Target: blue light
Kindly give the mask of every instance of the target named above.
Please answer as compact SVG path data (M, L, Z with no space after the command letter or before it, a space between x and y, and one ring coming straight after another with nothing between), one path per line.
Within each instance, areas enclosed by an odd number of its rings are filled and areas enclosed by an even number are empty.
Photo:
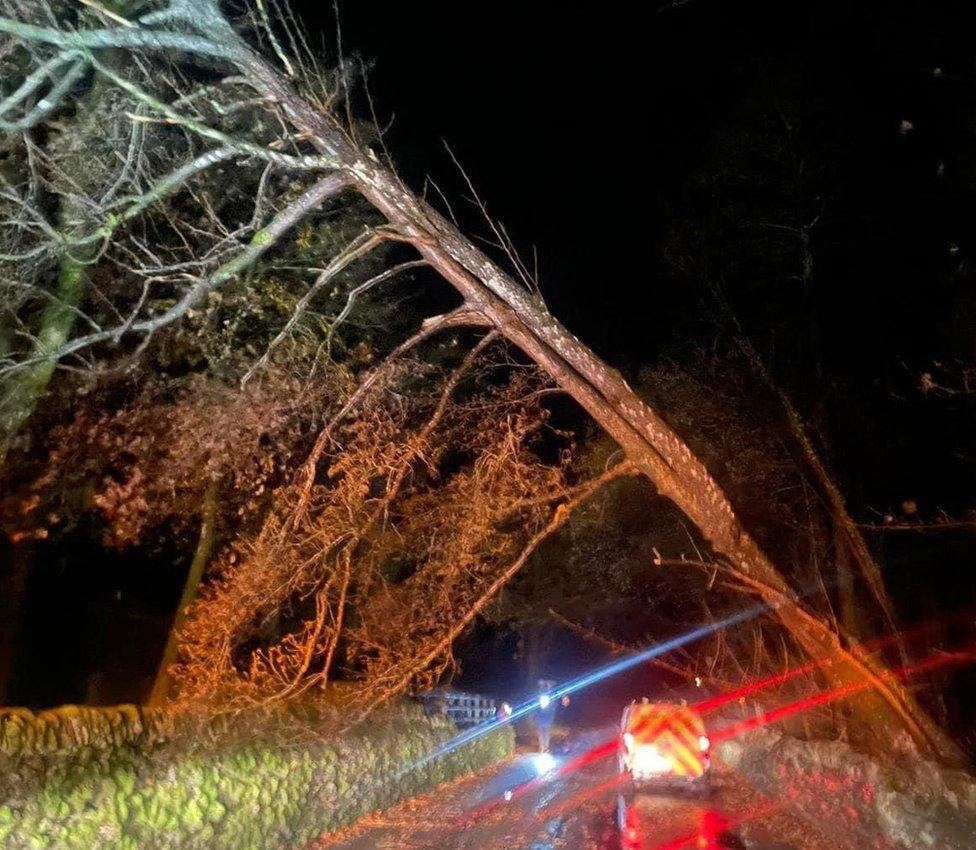
M552 698L558 698L583 689L603 679L629 669L646 661L696 641L715 632L742 623L770 610L772 606L761 602L716 622L703 625L683 634L629 657L597 669L555 689L552 693Z

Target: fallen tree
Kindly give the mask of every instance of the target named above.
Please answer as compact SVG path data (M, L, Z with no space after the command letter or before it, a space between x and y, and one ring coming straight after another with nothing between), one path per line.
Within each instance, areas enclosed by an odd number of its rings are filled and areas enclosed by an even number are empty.
M0 30L25 43L47 45L61 65L75 57L92 65L153 115L253 156L284 157L279 148L230 138L145 91L99 62L98 52L109 49L180 55L219 65L238 76L289 129L285 143L312 145L313 154L296 147L289 164L325 172L232 258L211 274L199 277L170 308L117 328L93 331L23 362L30 366L38 357L57 359L125 335L152 333L178 320L234 276L325 199L349 188L360 193L388 220L380 237L410 244L461 296L464 304L451 319L493 327L528 355L620 445L633 465L693 521L741 589L758 596L804 650L816 659L838 659L831 667L840 681L872 681L874 697L860 701L862 734L876 735L882 747L896 723L904 726L923 750L951 759L957 753L902 685L880 676L873 662L856 648L845 646L827 621L802 603L803 588L792 588L785 572L771 561L741 523L720 485L662 416L642 401L616 370L607 365L552 316L535 293L508 274L424 200L412 192L376 155L360 144L327 103L309 94L271 32L268 39L285 69L281 70L261 55L230 25L215 0L175 0L135 21L107 15L104 26L71 30L7 17L0 18ZM607 171L633 167L624 157ZM580 115L581 137L585 137L585 118Z

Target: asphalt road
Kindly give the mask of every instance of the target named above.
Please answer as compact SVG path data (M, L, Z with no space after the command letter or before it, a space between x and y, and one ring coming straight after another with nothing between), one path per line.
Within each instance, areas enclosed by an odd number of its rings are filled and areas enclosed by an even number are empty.
M323 839L316 847L331 850L552 850L675 850L688 847L694 850L845 850L817 836L816 825L803 821L780 801L767 798L720 764L714 768L712 793L704 797L688 793L623 795L613 758L584 759L599 739L599 732L580 736L562 753L557 754L557 767L545 774L537 756L526 752L483 773L438 789L434 793L402 802L389 811L368 818L343 833ZM559 770L572 761L585 763L571 770Z

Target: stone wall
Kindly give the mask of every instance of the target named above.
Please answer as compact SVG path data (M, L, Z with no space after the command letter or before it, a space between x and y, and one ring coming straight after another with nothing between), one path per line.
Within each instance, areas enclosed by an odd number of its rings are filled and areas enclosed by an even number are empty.
M97 708L66 707L34 714L23 710L0 710L0 846L12 850L191 850L272 850L276 848L303 848L321 834L344 826L365 814L511 755L515 741L508 726L414 769L406 769L457 733L452 723L443 716L426 717L417 706L403 703L379 713L352 733L338 737L329 734L335 720L311 715L268 724L192 724L132 706Z

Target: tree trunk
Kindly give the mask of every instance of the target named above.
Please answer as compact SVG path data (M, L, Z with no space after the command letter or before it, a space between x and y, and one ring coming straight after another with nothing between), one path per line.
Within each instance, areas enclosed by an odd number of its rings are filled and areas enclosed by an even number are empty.
M170 669L177 659L179 648L179 633L186 619L188 609L197 596L203 575L212 554L218 502L217 496L218 490L217 481L211 481L204 494L201 510L201 522L198 542L188 572L181 597L177 606L173 621L148 700L148 705L156 707L165 704L171 695L172 680Z
M32 357L59 349L67 339L75 323L76 315L75 310L81 302L87 279L84 264L66 256L61 263L55 295L57 300L50 303L42 313ZM3 397L0 403L0 462L2 462L17 433L32 413L38 401L46 390L56 364L52 358L37 363L13 375L5 384Z
M830 625L798 603L786 579L744 529L724 492L683 440L629 387L618 372L602 361L548 312L544 304L495 264L426 202L418 198L388 169L356 147L331 116L321 113L296 93L286 79L257 56L250 53L238 60L239 68L305 132L322 152L335 156L354 185L463 297L468 307L478 312L554 378L624 450L633 463L694 522L713 548L736 569L811 658L836 660L830 668L841 682L871 680L876 692L869 711L862 711L862 728L879 736L886 747L895 728L901 724L924 751L958 761L958 751L897 681L880 679L872 661L855 650L845 649Z
M60 349L72 332L87 286L87 263L96 256L97 248L87 248L71 256L65 251L60 261L55 296L42 312L31 354L32 358ZM47 389L56 365L55 359L41 361L13 375L5 382L0 399L0 465L4 459L19 431L32 414L38 402ZM86 209L72 209L73 204L62 196L59 216L60 225L66 232L76 211L83 220ZM97 101L105 84L101 77L96 77L91 88L82 98L78 106L79 110ZM124 14L133 4L133 0L108 0L104 6L119 14ZM0 339L0 354L4 350Z

